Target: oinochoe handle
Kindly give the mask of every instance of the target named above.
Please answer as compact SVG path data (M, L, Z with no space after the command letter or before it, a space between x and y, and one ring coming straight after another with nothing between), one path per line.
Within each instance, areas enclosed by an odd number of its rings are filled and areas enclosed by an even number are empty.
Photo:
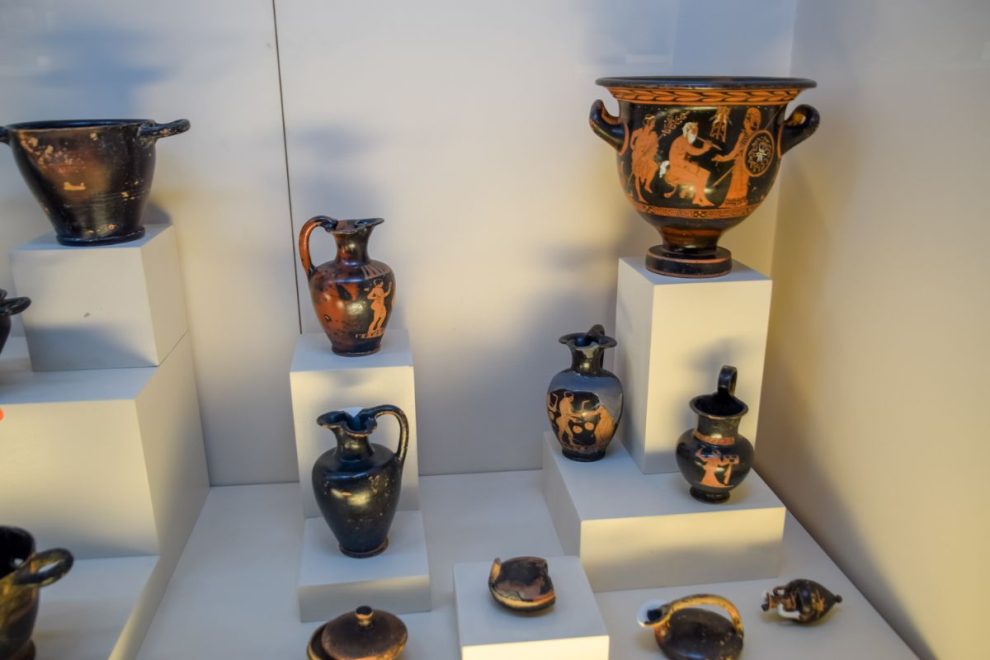
M315 273L315 269L312 263L310 252L310 237L312 233L317 227L321 227L328 232L332 232L337 225L338 221L331 217L323 215L319 215L311 218L304 224L300 232L299 239L299 254L302 265L307 277L311 277Z
M803 104L796 107L791 114L785 121L782 127L780 141L780 150L781 154L785 153L795 146L809 137L817 130L820 120L819 112L811 105Z
M717 390L719 394L728 395L734 395L737 381L737 371L736 367L730 365L726 365L720 368L717 385Z
M42 587L47 586L55 582L65 575L72 567L74 560L73 555L66 549L56 548L32 554L15 572L13 583L18 586L35 586Z
M0 315L7 316L11 316L22 313L30 306L31 300L26 297L19 297L4 299L4 295L0 295ZM1 289L0 293L4 293Z
M661 614L660 618L641 623L641 625L654 628L658 637L664 637L668 634L670 621L673 614L680 610L700 605L708 605L720 607L729 614L735 631L741 638L745 635L741 615L735 606L729 601L721 596L710 594L698 594L684 597L663 606L659 610Z
M409 427L408 420L404 412L396 406L392 405L380 405L361 412L370 414L376 419L383 415L392 415L397 421L400 428L400 436L397 450L395 454L401 468L404 464L405 458L407 453L409 438Z

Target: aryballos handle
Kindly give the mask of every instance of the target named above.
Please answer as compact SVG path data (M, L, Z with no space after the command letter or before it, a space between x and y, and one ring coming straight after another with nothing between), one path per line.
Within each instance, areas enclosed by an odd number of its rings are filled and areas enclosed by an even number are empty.
M805 103L796 107L791 114L785 121L782 130L780 140L780 148L781 154L785 153L795 146L809 137L817 130L820 120L819 112L813 107Z
M728 613L735 631L740 637L744 637L744 629L741 616L734 604L721 596L710 594L698 594L687 596L667 604L662 609L664 614L659 620L649 622L649 626L655 628L659 636L664 636L668 633L670 620L673 615L680 610L701 605L707 605L720 607Z
M43 587L54 583L66 574L72 566L74 560L72 554L67 550L58 548L32 554L15 572L13 583L19 586L34 586Z
M383 415L392 415L397 421L400 428L400 434L398 448L396 452L396 457L399 463L400 467L404 465L405 458L407 453L409 438L409 427L408 420L404 412L396 406L392 405L382 405L369 409L363 412L369 413L376 419Z
M337 220L325 215L319 215L313 217L306 222L301 229L299 237L299 254L302 265L307 277L311 277L315 273L315 269L312 263L310 252L310 237L313 231L318 227L322 227L325 231L330 232L335 228L338 222Z
M589 122L594 133L603 139L618 151L622 151L626 142L626 131L620 119L610 114L601 100L597 100L592 104L589 118Z
M141 137L148 138L156 140L185 132L189 130L191 125L188 119L179 119L172 122L164 124L159 124L154 122L141 125L138 132Z
M724 365L720 370L718 377L717 390L719 394L730 395L734 395L737 381L737 371L736 367L729 365Z

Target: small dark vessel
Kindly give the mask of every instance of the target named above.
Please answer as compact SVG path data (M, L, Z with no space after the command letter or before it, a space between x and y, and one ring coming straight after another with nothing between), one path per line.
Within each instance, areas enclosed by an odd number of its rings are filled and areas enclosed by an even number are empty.
M0 352L1 354L11 330L11 316L18 314L26 310L31 303L30 299L25 297L7 298L7 292L0 288Z
M393 307L395 296L395 279L392 269L385 263L368 258L367 246L373 228L385 221L379 218L355 220L338 220L325 216L316 216L305 223L299 235L299 251L301 263L307 276L314 310L335 352L341 355L354 356L366 355L379 350ZM309 248L310 235L318 226L334 236L337 248L335 259L318 266L313 265Z
M73 563L73 556L66 550L58 548L35 553L35 541L31 534L21 528L0 526L0 658L7 660L32 660L35 656L35 648L31 638L39 606L39 588L55 583L69 571Z
M816 86L815 81L797 78L745 77L619 77L598 79L596 83L607 88L619 103L619 116L611 116L599 99L591 108L590 121L592 130L616 150L620 182L632 206L661 234L662 244L650 248L645 259L648 270L676 277L715 277L731 272L731 253L717 244L722 234L751 215L770 192L779 169L782 155L814 133L819 123L819 114L812 106L800 105L786 118L786 107L802 90Z
M361 410L355 417L344 411L328 412L318 418L317 423L333 432L337 440L337 447L326 452L317 459L312 470L313 489L319 508L338 542L341 551L348 556L360 558L378 555L387 548L389 530L397 508L401 486L401 478L409 440L408 421L403 411L391 404ZM377 418L383 415L395 416L400 426L399 446L395 453L382 445L370 443L369 437L377 427Z
M698 500L715 503L728 501L731 490L735 488L746 478L753 464L754 450L749 440L738 433L739 422L748 410L748 406L734 395L738 371L732 366L723 366L719 372L717 392L696 397L689 402L692 409L698 416L697 427L683 432L676 449L676 460L681 473L691 485L690 494Z
M765 592L763 605L761 606L764 612L774 608L779 616L796 621L803 624L819 621L826 616L836 603L842 603L842 597L833 593L817 582L806 579L795 579L785 585L776 587L771 591Z
M744 630L741 617L736 607L729 601L721 596L706 594L686 596L669 603L647 603L641 607L637 618L641 626L653 628L656 641L665 655L672 660L733 660L739 657L743 648ZM697 608L700 604L723 608L729 614L730 620L709 610Z
M10 145L19 170L54 227L57 240L63 245L94 245L120 243L141 238L145 232L141 217L151 188L155 162L155 143L159 139L187 131L190 127L189 120L182 119L166 124L159 124L149 119L96 119L88 120L44 121L13 124L0 128L0 140Z
M556 599L553 584L549 574L547 561L541 557L523 556L502 561L497 558L493 561L488 580L489 589L494 599L503 606L514 611L533 612L545 609L554 604Z
M397 616L383 610L374 610L368 606L360 606L355 611L344 614L319 627L312 636L307 650L308 660L394 660L402 654L408 639L407 627Z
M546 406L550 424L566 458L579 461L596 461L604 456L620 421L623 407L623 391L619 379L603 367L605 350L618 345L613 338L605 335L604 326L594 325L587 333L574 333L562 336L559 341L570 349L572 357L571 367L558 373L552 378L547 391Z

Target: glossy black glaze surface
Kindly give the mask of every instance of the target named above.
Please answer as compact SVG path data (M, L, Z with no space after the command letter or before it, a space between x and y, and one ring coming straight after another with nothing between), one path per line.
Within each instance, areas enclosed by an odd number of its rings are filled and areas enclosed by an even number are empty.
M312 636L308 648L308 659L313 660L393 660L400 656L408 640L408 632L406 626L397 616L383 610L374 610L368 606L360 606L353 612L346 613L328 622L316 630Z
M543 557L523 556L505 560L495 559L491 568L488 581L489 590L496 602L510 610L522 612L534 612L546 609L555 603L556 597L553 583L550 577L548 563Z
M587 333L575 333L562 336L559 341L571 350L572 366L553 376L547 391L546 406L550 424L566 458L579 461L596 461L603 457L620 421L623 407L623 392L619 379L603 367L605 350L616 346L616 340L605 335L604 327L596 324Z
M691 486L691 493L696 499L716 503L728 500L731 490L738 486L748 474L753 464L754 452L750 441L738 433L739 422L748 410L747 405L734 396L737 374L735 367L723 366L719 374L717 392L696 397L689 404L698 417L697 427L684 432L680 437L676 452L676 458L679 469Z
M181 119L164 125L148 119L103 119L29 122L0 127L0 140L9 144L20 172L54 227L58 241L65 245L91 245L119 243L137 239L144 235L142 215L151 186L155 163L155 144L158 139L184 132L190 128L189 120Z
M616 150L620 181L633 207L660 233L663 243L649 249L645 263L651 271L678 277L714 277L731 272L731 253L717 243L722 233L748 217L770 192L783 154L816 131L820 115L812 106L799 105L788 118L785 106L803 90L815 86L814 81L796 78L738 77L616 77L598 79L597 84L607 87L619 103L619 116L610 115L600 100L593 104L590 116L592 130Z
M780 616L803 624L815 622L824 618L836 604L842 602L842 597L831 592L821 584L809 579L795 579L785 585L776 587L771 591L765 593L763 602L761 606L764 611L772 609Z
M389 530L399 501L402 472L407 451L409 436L408 420L402 410L395 406L382 405L362 410L355 417L344 411L329 412L319 417L317 423L335 433L338 446L322 454L314 464L312 472L313 489L319 508L338 542L342 552L353 557L369 557L383 552L387 548ZM377 427L377 420L382 414L396 417L400 427L399 447L395 453L382 445L370 443L369 437Z
M300 260L307 275L314 311L332 345L333 352L347 356L358 356L373 353L379 350L393 307L395 296L395 276L389 265L368 257L367 247L373 228L385 221L379 218L355 220L338 220L325 216L316 216L305 223L300 232L299 241ZM337 252L334 260L315 267L312 262L309 245L311 233L318 227L331 234L336 242Z
M0 289L0 354L2 352L11 330L11 316L18 314L26 310L29 306L31 301L27 297L7 298L6 290Z
M739 611L731 601L715 594L694 594L666 603L646 603L640 609L637 618L640 625L653 629L655 639L665 656L677 660L732 660L739 657L742 651L744 636L744 628ZM727 614L728 618L711 611L697 608L698 604L721 608Z
M29 660L35 656L31 637L38 611L40 588L55 582L68 572L73 562L73 557L67 550L54 549L36 553L34 539L27 531L19 528L0 526L0 659Z

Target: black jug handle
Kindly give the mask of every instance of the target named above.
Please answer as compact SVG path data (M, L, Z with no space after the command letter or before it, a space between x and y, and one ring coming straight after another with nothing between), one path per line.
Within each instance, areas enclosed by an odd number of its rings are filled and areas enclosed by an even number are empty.
M9 144L9 133L8 129L4 126L0 126L0 142L4 143Z
M179 119L172 122L164 124L159 124L154 122L142 124L139 128L138 131L140 137L156 140L185 132L189 130L191 125L188 119Z
M31 305L31 300L26 297L18 297L4 300L0 299L0 316L11 316L19 314L27 309Z
M819 112L812 106L803 104L796 107L785 121L782 127L780 142L780 151L781 155L809 137L817 130L820 120Z
M304 224L300 231L298 247L299 247L299 256L304 270L308 278L315 274L315 269L312 263L310 252L310 237L312 233L317 227L321 227L329 233L335 229L339 221L329 216L319 215L311 218Z
M408 420L404 412L396 406L386 404L364 410L361 414L368 414L376 419L383 415L392 415L397 421L400 428L400 434L398 446L396 454L400 467L404 465L405 459L407 453L409 438L409 427Z
M56 548L32 554L15 572L13 583L18 586L33 586L42 587L47 586L59 580L71 569L74 561L73 555L67 550L60 548Z
M733 396L735 391L737 380L737 370L735 366L725 365L720 370L718 378L717 393L721 395Z
M610 114L600 99L592 104L589 117L589 123L594 133L604 140L620 153L624 153L627 141L626 131L619 117Z

